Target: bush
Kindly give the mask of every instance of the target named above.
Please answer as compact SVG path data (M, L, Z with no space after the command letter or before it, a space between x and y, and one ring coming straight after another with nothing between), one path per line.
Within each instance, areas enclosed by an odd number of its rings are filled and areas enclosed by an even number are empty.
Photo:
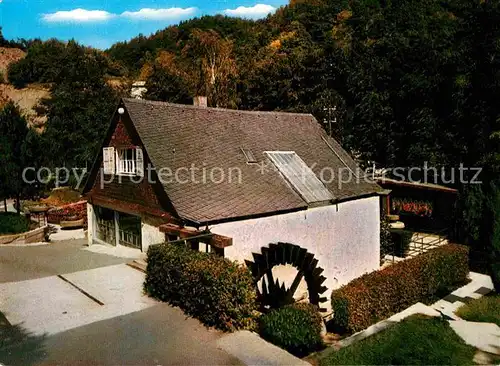
M145 291L151 296L179 307L188 314L198 319L207 326L213 326L222 330L229 331L240 329L252 329L256 327L254 313L256 309L256 290L253 278L249 270L245 267L213 254L203 253L186 248L181 245L162 244L149 247L148 252L146 278L144 286Z
M33 74L32 65L30 61L24 58L16 62L11 63L8 67L8 81L18 89L24 88L27 84L33 81Z
M30 225L30 221L25 216L7 212L8 213L0 213L0 235L13 234L21 233L29 231Z
M405 257L405 254L409 248L413 234L411 231L401 230L395 229L390 231L392 245L393 245L389 253L399 257Z
M286 350L296 356L303 357L322 348L323 342L321 337L322 319L316 306L306 303L297 303L282 308L276 309L267 314L263 315L260 319L260 335L268 341Z
M382 215L380 221L380 259L383 260L387 254L391 253L393 248L393 244L391 232L390 227L390 223L388 219L385 215Z
M464 246L451 244L429 251L421 255L395 264L382 270L363 275L337 290L332 292L332 309L334 313L332 323L334 327L349 332L357 332L406 308L418 302L428 302L435 299L436 294L440 294L449 291L451 286L465 283L469 271L468 266L468 248Z
M41 199L42 202L48 205L55 206L61 206L67 204L80 202L82 199L80 192L73 190L68 187L61 187L52 190L47 198Z

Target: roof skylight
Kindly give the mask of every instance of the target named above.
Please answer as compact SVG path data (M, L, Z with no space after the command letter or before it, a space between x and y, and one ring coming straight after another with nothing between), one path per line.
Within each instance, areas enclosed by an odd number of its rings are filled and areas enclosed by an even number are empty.
M247 163L257 163L257 159L255 157L253 153L250 149L242 148L241 149L246 159Z
M293 151L284 152L280 151L265 152L277 168L298 193L308 204L312 203L332 200L333 196L323 183L319 180L315 174L299 156Z

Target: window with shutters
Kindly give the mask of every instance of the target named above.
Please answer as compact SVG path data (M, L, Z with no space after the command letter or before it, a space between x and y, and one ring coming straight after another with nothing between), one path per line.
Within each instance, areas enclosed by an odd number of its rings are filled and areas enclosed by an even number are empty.
M103 148L103 166L104 174L115 174L115 151L114 147L105 147L107 148Z
M117 151L117 173L121 175L136 175L143 176L143 159L142 150L139 148L130 148L126 149L121 149Z

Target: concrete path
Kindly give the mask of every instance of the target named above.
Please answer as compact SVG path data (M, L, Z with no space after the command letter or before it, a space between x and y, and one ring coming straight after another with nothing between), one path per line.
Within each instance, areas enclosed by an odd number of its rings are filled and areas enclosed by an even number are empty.
M142 259L146 258L146 253L142 253L139 249L130 248L121 245L117 246L94 244L83 249L90 252L104 254L117 257L133 259Z
M59 241L70 240L85 239L85 234L83 228L73 229L61 229L61 226L56 224L49 224L58 230L57 231L57 232L50 235L50 241L53 242Z
M450 327L468 344L475 347L479 350L500 356L500 328L497 324L489 323L473 322L461 320L454 321L449 321Z
M222 333L203 327L196 319L187 318L181 310L164 304L159 304L144 310L87 325L50 336L40 336L28 335L22 330L23 342L13 344L0 350L0 362L9 365L151 365L236 365L241 363L238 359L217 348L216 342Z
M7 319L12 325L21 324L26 330L35 335L48 335L53 334L102 320L124 315L156 305L156 301L142 294L142 285L144 281L144 274L124 264L32 280L0 284L0 308Z
M142 295L143 273L124 264L130 259L89 252L83 249L84 241L64 241L45 246L0 248L0 364L16 365L49 364L86 365L90 364L151 365L166 364L206 365L240 364L240 360L217 348L216 341L223 333L205 328L199 321L188 317L180 310Z
M455 311L469 301L480 298L494 290L493 283L490 276L474 272L470 272L469 275L470 282L456 290L442 299L431 305L431 307L441 312L452 319L459 320L460 318L455 315Z
M219 347L240 360L246 365L284 365L311 366L308 362L302 360L294 356L280 348L272 344L267 342L261 338L255 333L248 331L239 331L220 338L217 342L218 347Z
M48 245L38 246L8 247L0 246L0 283L20 281L56 275L90 269L117 264L126 263L129 259L94 253L84 250L86 246L85 240L71 240L52 243Z

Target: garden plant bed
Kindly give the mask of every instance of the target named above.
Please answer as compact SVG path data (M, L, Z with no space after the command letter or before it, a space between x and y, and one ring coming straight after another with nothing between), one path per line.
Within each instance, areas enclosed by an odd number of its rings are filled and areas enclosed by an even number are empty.
M352 345L341 349L337 351L332 348L318 354L313 358L321 365L381 365L416 364L420 365L431 364L448 364L467 365L471 364L475 353L475 348L467 345L456 335L447 322L439 318L431 318L421 315L413 315L388 329Z
M21 245L26 244L30 244L43 242L45 239L45 231L48 226L37 228L26 232L14 234L4 235L0 235L0 245L15 244Z
M78 225L86 227L87 223L87 202L84 200L78 202L54 208L48 211L47 216L49 223L56 224L61 224L63 227L63 222L74 221L78 221Z

